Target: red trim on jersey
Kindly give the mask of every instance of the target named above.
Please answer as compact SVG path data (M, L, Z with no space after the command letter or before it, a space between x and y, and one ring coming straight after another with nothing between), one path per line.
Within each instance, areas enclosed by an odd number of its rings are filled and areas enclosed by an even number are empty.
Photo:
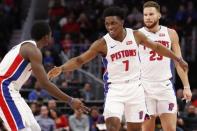
M21 55L17 55L15 59L7 71L3 76L0 76L0 105L2 110L4 114L8 124L10 127L12 131L17 131L17 126L11 113L11 111L10 111L8 106L7 105L5 99L4 101L4 97L2 93L1 85L4 80L8 78L12 75L23 60L23 57Z

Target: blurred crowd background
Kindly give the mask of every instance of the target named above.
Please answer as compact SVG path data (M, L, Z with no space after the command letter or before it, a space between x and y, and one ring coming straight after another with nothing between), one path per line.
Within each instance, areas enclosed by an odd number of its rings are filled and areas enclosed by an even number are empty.
M68 0L0 0L0 61L9 49L23 40L30 38L29 34L32 24L36 21L48 21L52 29L53 36L53 40L48 47L42 50L43 56L43 63L47 72L52 67L60 65L69 59L86 51L93 41L103 36L106 32L104 25L104 21L102 17L103 10L107 7L115 5L122 7L127 11L127 16L125 20L125 26L130 28L137 29L143 26L143 18L142 9L143 4L146 0ZM104 124L104 120L102 115L104 99L102 75L105 69L99 56L98 57L78 70L71 72L64 73L52 81L62 90L73 97L81 98L92 111L88 114L83 114L76 111L72 111L68 105L51 97L39 84L33 76L28 80L20 92L31 108L35 116L43 131L66 131L70 130L75 131L94 131L105 130ZM179 108L178 114L177 127L177 131L192 131L197 130L197 60L197 5L197 1L193 0L160 0L156 1L161 5L161 10L162 16L160 22L161 24L174 29L178 32L183 56L185 60L189 63L189 78L193 95L191 103L185 103L182 99L182 84L176 73L174 75L174 79L175 91L177 95L177 100ZM161 127L159 119L158 119L155 130L160 131ZM6 130L3 123L1 120L0 130ZM124 121L123 121L121 130L125 130L126 127Z

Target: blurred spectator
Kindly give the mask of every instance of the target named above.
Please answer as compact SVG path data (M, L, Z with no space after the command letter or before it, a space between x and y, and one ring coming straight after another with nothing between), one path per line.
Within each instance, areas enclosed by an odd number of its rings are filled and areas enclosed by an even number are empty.
M28 99L30 102L38 100L47 100L51 99L51 96L43 89L42 88L37 80L35 83L34 89L29 93L28 98Z
M57 109L57 105L55 100L53 99L52 99L48 101L48 109L51 110L51 109L56 110Z
M114 4L114 0L103 0L104 7L105 6L110 6Z
M85 52L89 47L91 42L82 34L80 34L79 38L78 45L76 45L75 49L76 53L75 51L75 56L76 56L82 53L83 52Z
M79 33L80 29L80 27L79 23L76 22L76 17L75 19L76 15L75 17L74 13L73 13L69 15L67 21L67 23L63 25L62 30L64 34L67 33L71 33L76 34L74 33Z
M183 89L178 89L176 92L177 102L179 110L179 111L183 112L181 111L184 111L185 105L185 101L182 100L183 96Z
M194 93L192 97L192 101L191 99L192 102L192 105L196 107L197 109L197 94Z
M65 6L65 1L63 0L49 0L49 8L56 6L54 5Z
M160 21L161 25L169 25L173 23L171 23L172 21L169 15L169 11L166 5L162 5L161 7L161 11L162 17L161 15Z
M50 50L45 50L44 53L44 58L43 59L44 65L49 64L55 65L54 64L54 59L51 55L51 54Z
M94 106L91 108L90 117L89 115L90 127L90 131L99 131L98 126L97 128L97 124L105 124L104 117L105 116L102 116L99 112L98 107Z
M89 123L88 116L79 111L75 110L73 116L72 114L69 118L70 128L72 131L89 131Z
M184 127L184 123L182 118L181 117L182 112L179 110L179 105L177 108L177 128L176 126L177 130L178 131L183 131Z
M135 29L137 29L141 27L142 27L143 23L143 15L135 6L132 10L131 15L130 13L127 17L128 23L129 21L129 26L130 26Z
M55 121L56 127L57 130L60 131L68 131L69 129L69 121L66 115L63 114L58 111L59 110L50 109L50 114L51 118Z
M38 116L40 112L40 105L36 102L32 102L31 104L30 102L30 107L34 116Z
M186 19L186 13L185 6L182 4L180 4L177 12L176 13L175 20L176 18L177 23L181 26L183 26Z
M94 100L95 99L94 95L92 91L92 87L90 83L85 83L85 84L82 90L81 91L81 96L83 100L84 98L84 101Z
M64 1L62 0L50 0L49 5L49 15L52 16L59 17L63 16L65 11L64 8Z
M47 106L44 105L42 106L41 107L40 115L35 117L37 121L40 126L42 131L55 131L55 129L56 129L54 120L49 117L49 111L47 107Z
M91 24L86 14L84 12L80 14L78 20L77 21L80 25L80 32L87 37L88 37L89 33L90 35Z
M189 104L186 109L187 112L181 115L181 117L183 120L185 129L183 130L188 131L190 131L197 130L197 123L196 125L197 121L197 115L195 111L196 110L195 107L191 104Z
M70 34L65 34L64 38L61 42L62 48L65 54L67 54L71 48L71 47L73 43L72 39L71 38Z
M191 29L193 25L194 27L194 24L196 24L197 17L196 10L194 7L194 5L193 1L188 1L187 6L187 25L190 26Z

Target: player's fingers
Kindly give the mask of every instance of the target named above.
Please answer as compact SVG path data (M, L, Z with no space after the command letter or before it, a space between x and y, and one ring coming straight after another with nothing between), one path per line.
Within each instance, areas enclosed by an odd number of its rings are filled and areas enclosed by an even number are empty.
M51 80L51 76L48 72L47 77L50 81Z
M186 100L186 98L184 96L181 100L184 101L182 100Z
M81 108L84 113L89 113L90 111L91 110L87 107L83 105L81 105Z
M183 101L184 100L186 100L186 104L187 103L191 101L191 97L189 95L185 94L184 97Z
M191 96L190 95L186 95L187 99L187 100L191 101Z
M185 97L186 98L182 98L182 102L184 99L186 102L187 103L191 101L189 100Z

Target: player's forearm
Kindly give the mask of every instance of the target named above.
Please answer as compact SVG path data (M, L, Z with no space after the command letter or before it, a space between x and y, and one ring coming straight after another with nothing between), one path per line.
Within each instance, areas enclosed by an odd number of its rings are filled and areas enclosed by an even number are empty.
M68 95L64 93L58 88L57 87L57 86L50 82L40 82L43 88L45 88L46 92L47 90L49 94L58 99L68 103L72 100L72 99L73 98Z
M186 88L190 88L188 77L188 75L187 71L183 71L183 69L178 65L177 64L176 69L178 74L181 80L184 87Z
M157 48L156 46L155 51L159 54L163 56L165 56L174 60L178 62L179 62L181 58L176 56L173 52L164 46L160 44L157 44Z

